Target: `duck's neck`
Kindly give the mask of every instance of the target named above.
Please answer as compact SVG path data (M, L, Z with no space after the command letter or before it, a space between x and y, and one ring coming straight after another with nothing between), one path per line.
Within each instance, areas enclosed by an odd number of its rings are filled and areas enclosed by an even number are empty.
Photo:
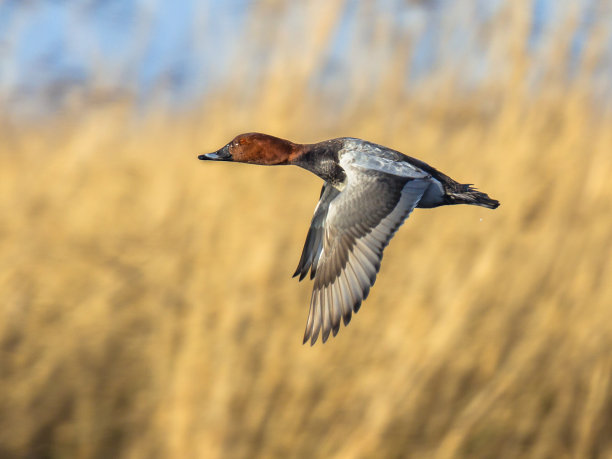
M342 147L342 143L340 139L334 139L314 144L310 144L296 145L295 151L291 156L289 164L293 164L308 170L333 185L338 185L344 182L346 178L346 174L343 168L339 164L338 152Z

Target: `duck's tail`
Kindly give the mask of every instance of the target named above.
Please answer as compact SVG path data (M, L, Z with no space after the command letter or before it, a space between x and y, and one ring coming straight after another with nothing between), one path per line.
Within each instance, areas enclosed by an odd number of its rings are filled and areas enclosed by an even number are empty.
M469 184L456 184L458 185L453 191L447 191L447 199L449 200L448 204L467 204L485 207L490 209L494 209L498 207L500 203L496 200L491 198L485 193L478 191Z

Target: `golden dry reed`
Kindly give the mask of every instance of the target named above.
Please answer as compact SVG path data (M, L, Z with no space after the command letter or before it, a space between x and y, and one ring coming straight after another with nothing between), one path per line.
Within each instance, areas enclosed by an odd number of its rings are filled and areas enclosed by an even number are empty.
M586 58L573 82L561 81L566 64L563 53L547 55L548 83L535 88L528 84L531 63L524 53L527 21L521 8L504 12L505 29L494 33L491 45L510 70L465 95L441 69L415 93L404 94L402 67L391 67L381 86L367 92L356 74L341 110L330 108L325 95L307 90L311 73L318 70L336 13L321 5L321 30L297 57L282 49L271 63L258 94L242 99L238 75L200 108L184 115L154 112L135 122L130 103L91 104L85 109L68 111L43 124L18 124L3 117L0 136L0 457L72 458L287 457L583 458L612 456L612 123L588 83L598 53L596 40L585 51ZM460 181L472 183L503 203L494 211L467 205L415 211L387 248L378 281L358 315L336 338L312 348L301 344L312 285L291 280L322 182L302 169L197 162L196 154L216 150L240 131L262 131L305 143L348 134L384 144L425 160Z

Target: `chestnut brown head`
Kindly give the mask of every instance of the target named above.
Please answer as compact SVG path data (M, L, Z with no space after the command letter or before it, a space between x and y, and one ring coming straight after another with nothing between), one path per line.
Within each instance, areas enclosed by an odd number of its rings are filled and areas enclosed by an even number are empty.
M198 158L202 160L230 161L266 165L277 165L288 164L291 156L296 150L297 145L286 140L260 133L248 133L239 135L221 149L213 153L199 155Z

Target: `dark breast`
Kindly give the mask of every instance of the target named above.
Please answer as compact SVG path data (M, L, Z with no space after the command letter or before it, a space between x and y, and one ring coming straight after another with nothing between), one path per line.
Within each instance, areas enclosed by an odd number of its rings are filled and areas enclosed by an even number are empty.
M309 145L304 145L304 150L292 163L312 172L327 182L334 185L344 182L346 178L346 174L343 168L339 165L338 152L342 147L340 139L336 139Z

